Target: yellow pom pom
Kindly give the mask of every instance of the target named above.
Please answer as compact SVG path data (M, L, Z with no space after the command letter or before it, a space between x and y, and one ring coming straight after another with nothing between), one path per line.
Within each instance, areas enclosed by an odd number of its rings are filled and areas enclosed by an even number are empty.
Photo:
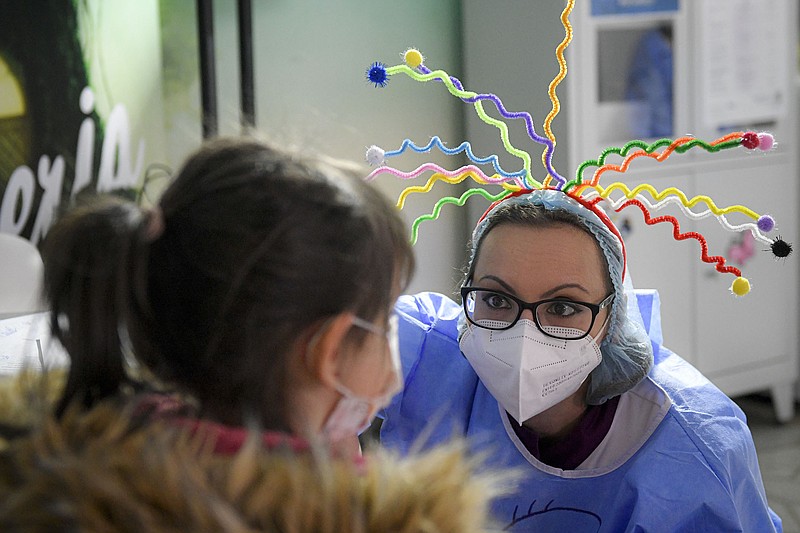
M417 68L422 64L424 59L421 53L417 49L411 48L404 53L404 60L407 65L411 68Z
M734 281L731 287L732 292L737 296L743 296L750 292L750 283L746 278L742 277L737 277Z

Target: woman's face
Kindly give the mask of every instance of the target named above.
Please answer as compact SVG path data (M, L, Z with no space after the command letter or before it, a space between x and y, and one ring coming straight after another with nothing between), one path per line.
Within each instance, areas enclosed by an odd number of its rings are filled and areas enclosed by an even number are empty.
M490 230L481 243L471 281L472 286L503 291L527 302L536 302L544 299L561 298L577 301L598 304L611 292L605 261L595 239L583 230L569 224L557 224L544 227L536 227L514 224L502 224ZM602 337L600 332L610 311L610 306L600 311L590 332L599 344ZM530 310L525 310L520 318L534 319Z

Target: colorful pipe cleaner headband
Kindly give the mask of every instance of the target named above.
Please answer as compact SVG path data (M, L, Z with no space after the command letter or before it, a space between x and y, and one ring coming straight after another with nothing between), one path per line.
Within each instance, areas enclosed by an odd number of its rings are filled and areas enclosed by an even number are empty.
M389 152L375 145L368 148L365 159L376 168L366 178L367 182L382 174L391 174L403 180L414 179L429 171L433 172L424 186L411 186L402 191L397 201L397 208L402 209L409 194L429 192L437 180L457 184L469 178L480 185L497 184L503 189L495 195L481 187L471 188L458 197L443 197L436 202L432 212L419 217L412 223L412 243L416 243L420 224L425 221L437 219L443 207L448 204L463 206L470 196L479 195L494 204L514 195L538 189L552 189L562 191L599 215L613 233L620 236L610 219L596 206L600 201L607 201L613 211L618 212L633 206L642 212L646 224L670 223L673 227L673 239L678 240L694 239L700 244L702 261L714 265L718 272L736 275L730 290L738 297L750 292L750 284L738 268L726 264L726 257L710 255L706 238L698 232L681 232L678 220L670 215L655 216L651 215L668 205L677 205L688 218L696 221L713 215L730 232L750 232L755 240L767 245L776 258L784 258L792 252L792 245L778 237L773 239L765 235L774 229L776 223L770 215L761 215L742 205L719 208L709 196L699 195L689 199L679 188L670 187L660 191L648 184L639 185L631 189L621 181L602 186L599 179L608 172L625 173L636 158L647 157L662 162L674 153L682 154L695 147L713 153L741 146L750 150L770 151L776 145L770 133L732 132L709 143L691 136L659 139L649 144L640 140L633 140L620 147L611 147L602 151L599 158L585 161L579 165L574 179L568 179L557 172L551 163L556 140L551 128L552 121L561 108L555 89L565 77L567 69L564 52L572 39L572 28L568 18L574 6L574 0L569 0L561 16L565 37L555 50L560 71L549 85L548 93L553 106L543 124L544 136L536 133L531 115L526 112L509 112L495 94L467 91L458 79L441 70L432 70L425 66L422 54L417 49L408 49L404 54L404 64L388 67L385 63L375 62L366 69L366 78L376 87L385 87L392 75L403 74L419 82L439 81L454 96L473 106L478 117L487 124L497 128L506 151L522 160L522 168L512 172L502 169L496 154L478 158L467 141L450 150L436 135L423 147L406 138L398 149ZM530 154L511 145L507 124L502 120L488 116L483 103L492 103L502 118L524 120L529 139L543 146L542 162L547 176L540 182L533 178ZM404 172L386 165L386 160L402 154L409 149L419 153L427 153L435 148L448 155L463 153L474 163L451 171L432 163L423 164L411 172ZM733 225L725 217L732 213L738 213L752 221ZM607 163L606 159L613 154L623 158L620 164ZM494 171L490 176L476 165L491 165ZM610 197L615 190L623 194L618 200ZM707 208L699 212L692 210L699 203ZM648 193L655 203L651 202L643 193Z

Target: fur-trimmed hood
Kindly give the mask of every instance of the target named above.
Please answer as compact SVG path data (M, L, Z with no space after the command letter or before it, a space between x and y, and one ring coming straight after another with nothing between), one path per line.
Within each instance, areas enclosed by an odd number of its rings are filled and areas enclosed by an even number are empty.
M0 454L0 530L7 532L97 531L110 532L257 532L476 532L490 529L487 513L489 499L498 494L500 483L497 474L476 473L477 462L466 458L463 442L402 460L382 449L367 451L364 463L332 458L323 449L300 453L285 446L267 450L253 437L235 456L214 455L201 441L162 423L135 424L118 406L102 405L87 413L70 412L59 421L41 414L60 378L34 379L29 376L4 380L0 386L0 418L6 427L26 425L24 433L4 440Z

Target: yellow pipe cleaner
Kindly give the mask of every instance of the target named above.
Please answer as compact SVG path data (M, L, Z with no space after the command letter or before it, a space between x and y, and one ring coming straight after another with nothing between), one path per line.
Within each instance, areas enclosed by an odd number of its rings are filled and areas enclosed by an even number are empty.
M659 201L668 196L676 196L686 208L690 208L701 202L707 205L710 210L716 215L724 215L728 213L735 212L741 213L755 220L759 219L760 215L745 206L739 205L730 206L722 209L717 206L710 197L703 195L698 195L689 200L683 191L674 187L670 187L659 192L652 186L648 184L641 184L631 190L625 183L620 182L616 182L604 188L600 185L588 186L595 189L601 197L606 198L615 190L621 190L627 199L632 199L642 191L648 191L655 201Z
M549 85L548 92L552 105L552 109L545 119L543 127L545 133L549 140L553 142L552 150L555 150L556 139L551 129L551 122L560 111L560 102L556 94L556 88L566 76L567 72L567 64L564 55L564 51L571 42L573 37L573 29L568 19L569 15L574 7L574 0L569 0L561 15L561 21L565 31L565 37L556 49L556 56L559 66L559 72ZM548 153L551 149L548 145L542 155L542 164L547 170L547 158L553 155ZM545 179L543 185L548 186L553 177L548 174Z
M474 171L470 170L452 177L446 175L441 173L433 173L424 186L412 186L408 187L402 191L397 200L396 207L402 210L404 206L407 196L412 193L426 193L431 190L436 181L443 181L452 184L456 184L462 182L468 177L473 179L477 184L488 184L491 183L479 177ZM499 184L505 189L512 192L520 190L520 187L511 183L506 182ZM499 177L498 173L490 177L493 179Z
M489 117L484 110L481 99L474 102L477 115L486 123L499 129L503 145L508 153L522 159L528 180L534 187L541 187L541 184L532 178L530 155L525 151L517 149L510 143L507 125L503 122ZM478 96L476 92L460 90L453 83L448 73L442 70L432 71L428 74L421 74L406 65L397 65L386 69L388 75L403 73L417 81L424 82L439 80L443 82L451 94L461 99L470 99Z

